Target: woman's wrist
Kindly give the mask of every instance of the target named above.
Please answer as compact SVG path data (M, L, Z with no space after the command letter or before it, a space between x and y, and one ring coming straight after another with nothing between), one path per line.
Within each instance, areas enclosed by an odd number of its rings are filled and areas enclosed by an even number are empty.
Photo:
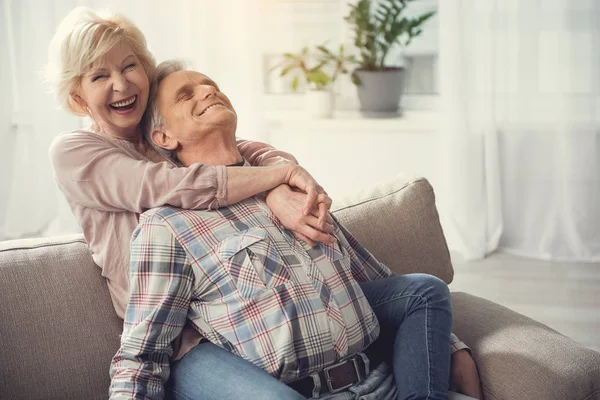
M271 203L281 196L281 195L285 195L287 192L291 192L291 188L287 184L283 183L267 191L266 192L266 201L268 206L271 207L270 203Z
M288 184L289 181L295 164L286 163L284 164L279 164L275 166L271 167L273 168L277 168L281 175L278 181L278 185L273 188L274 189L280 185L284 184Z

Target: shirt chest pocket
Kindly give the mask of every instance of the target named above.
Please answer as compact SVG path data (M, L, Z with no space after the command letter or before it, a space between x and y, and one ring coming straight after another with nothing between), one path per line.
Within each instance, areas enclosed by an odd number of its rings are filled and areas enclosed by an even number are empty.
M262 228L250 228L231 235L224 239L219 245L218 252L226 272L230 277L242 296L246 298L252 298L264 291L287 282L290 278L289 272L279 252L270 237Z

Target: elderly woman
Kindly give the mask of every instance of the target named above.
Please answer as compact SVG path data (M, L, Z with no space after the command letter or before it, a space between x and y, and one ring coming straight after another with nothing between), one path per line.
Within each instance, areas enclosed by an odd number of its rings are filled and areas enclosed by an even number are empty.
M117 314L123 318L129 290L129 243L140 213L148 209L166 204L189 209L215 208L235 203L261 192L271 190L267 198L272 211L286 227L305 240L332 241L332 227L326 219L331 200L309 174L296 164L294 157L262 143L238 141L238 147L243 157L256 167L192 165L186 168L177 167L144 142L142 120L147 106L150 84L155 74L155 61L140 30L123 16L98 13L86 8L76 8L62 21L50 45L49 54L48 77L53 84L60 104L74 114L91 117L90 128L61 134L53 142L50 152L56 180L79 224L108 285ZM209 343L202 343L208 349L202 358L217 371L226 370L231 360L211 352ZM306 192L304 204L289 200L290 191L277 188L284 183ZM188 348L198 342L188 329L179 338L175 348ZM263 380L245 383L257 393L270 389ZM211 370L195 379L206 379L206 385L211 385ZM270 379L273 385L286 386L266 374L264 379Z

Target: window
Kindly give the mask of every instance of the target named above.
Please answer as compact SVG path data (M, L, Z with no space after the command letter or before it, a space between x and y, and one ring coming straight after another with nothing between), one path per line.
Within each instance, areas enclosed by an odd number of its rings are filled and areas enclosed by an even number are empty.
M295 109L301 101L291 88L292 77L280 77L278 72L269 72L281 59L283 52L297 52L306 45L310 47L327 42L332 49L343 42L348 50L353 50L352 33L343 18L348 14L348 4L356 0L263 0L264 25L262 34L263 42L263 52L264 92L268 109ZM439 23L436 15L424 25L422 35L414 40L406 50L397 49L389 54L387 60L401 60L404 53L404 61L397 64L406 66L407 78L403 106L409 109L437 109L438 97L438 39ZM338 108L357 108L357 100L354 86L347 76L343 76L334 86L338 97ZM420 0L411 2L406 14L416 16L428 11L437 9L437 0ZM305 85L301 83L298 89L298 94L305 90Z

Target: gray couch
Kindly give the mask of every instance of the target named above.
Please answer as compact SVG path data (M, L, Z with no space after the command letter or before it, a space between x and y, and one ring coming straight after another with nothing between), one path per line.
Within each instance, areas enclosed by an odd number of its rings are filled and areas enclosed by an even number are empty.
M42 399L79 400L106 399L109 382L108 365L119 344L122 321L114 313L106 284L90 255L90 250L81 235L0 242L0 399ZM600 399L600 353L587 349L555 331L533 320L494 303L465 293L453 293L454 331L472 347L480 372L486 399L527 399L584 400ZM433 190L425 179L400 177L393 182L362 193L337 205L335 214L366 247L397 273L424 272L434 274L450 284L453 277L453 270L436 209Z

